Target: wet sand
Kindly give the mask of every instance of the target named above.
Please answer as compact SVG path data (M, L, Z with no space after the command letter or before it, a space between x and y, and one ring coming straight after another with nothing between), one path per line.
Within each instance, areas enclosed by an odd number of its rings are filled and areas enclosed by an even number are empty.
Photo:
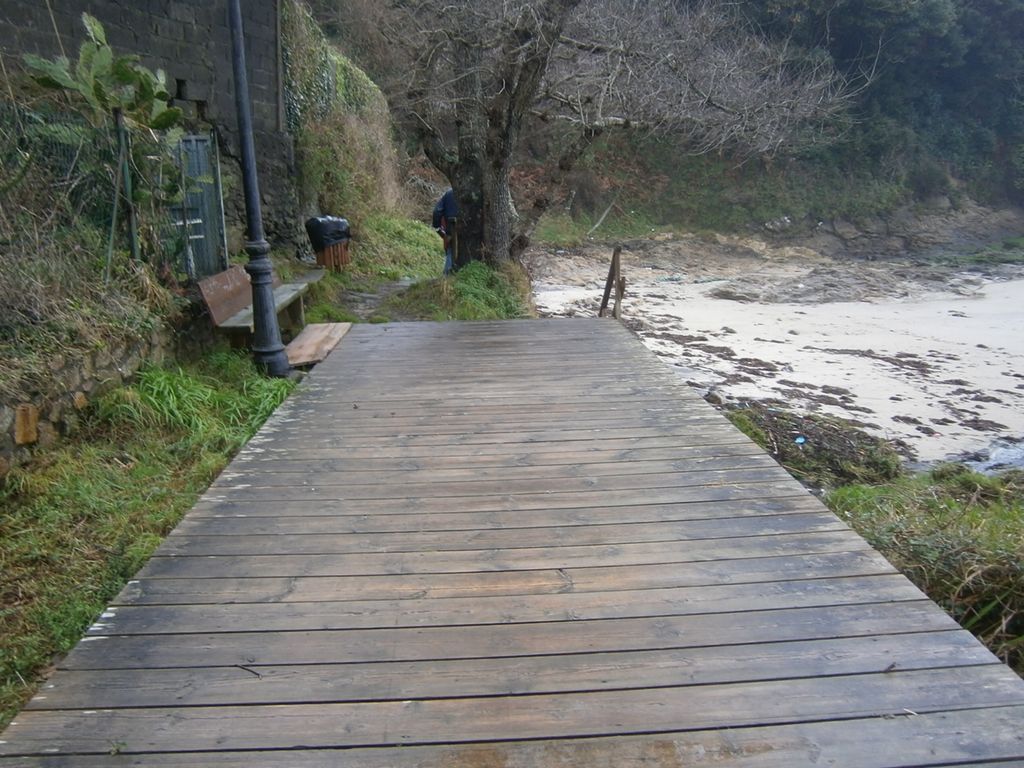
M623 271L628 281L623 317L647 345L694 387L725 401L760 400L791 409L840 415L876 435L903 442L911 455L924 463L991 450L1024 438L1024 274L1017 268L1000 267L975 272L908 264L833 260L802 248L775 248L760 241L720 238L711 242L686 237L658 243L639 242L624 252ZM611 250L606 246L568 252L534 250L528 257L538 310L545 315L596 315Z

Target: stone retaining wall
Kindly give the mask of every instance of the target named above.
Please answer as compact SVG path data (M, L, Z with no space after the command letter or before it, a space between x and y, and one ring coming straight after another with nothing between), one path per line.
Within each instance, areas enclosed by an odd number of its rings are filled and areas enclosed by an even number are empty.
M79 430L85 409L103 395L130 382L144 364L159 365L208 346L213 342L212 329L203 330L209 323L194 322L188 330L165 328L156 329L146 338L118 344L93 351L82 359L70 359L56 354L50 361L52 376L46 390L18 402L0 403L0 478L6 475L12 467L27 463L34 448L48 448Z

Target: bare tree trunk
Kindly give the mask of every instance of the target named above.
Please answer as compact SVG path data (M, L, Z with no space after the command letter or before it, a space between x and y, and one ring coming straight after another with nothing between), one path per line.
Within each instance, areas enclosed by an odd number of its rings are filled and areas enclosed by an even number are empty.
M518 220L513 202L510 187L510 168L506 165L492 173L485 193L489 199L489 227L486 240L486 252L491 264L496 265L519 256L511 250Z
M487 166L482 160L471 162L460 162L453 171L450 178L459 208L458 227L458 251L455 255L455 266L460 269L474 259L482 260L493 266L518 257L512 246L515 240L517 217L511 195L508 166L496 170Z

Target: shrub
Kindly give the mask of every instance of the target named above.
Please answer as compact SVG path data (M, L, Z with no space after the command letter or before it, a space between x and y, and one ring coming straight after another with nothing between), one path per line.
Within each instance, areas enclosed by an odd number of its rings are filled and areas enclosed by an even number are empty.
M915 195L920 199L924 199L948 193L951 186L949 177L945 169L936 160L929 158L923 158L917 162L908 175L908 182Z
M482 262L473 262L451 276L419 283L389 301L387 307L393 314L425 320L496 320L526 317L531 314L529 282L524 270L517 265L511 264L495 269Z
M1017 470L998 477L983 476L960 465L946 465L924 474L879 485L857 484L836 489L827 496L827 503L925 592L1020 673L1024 674L1024 474Z

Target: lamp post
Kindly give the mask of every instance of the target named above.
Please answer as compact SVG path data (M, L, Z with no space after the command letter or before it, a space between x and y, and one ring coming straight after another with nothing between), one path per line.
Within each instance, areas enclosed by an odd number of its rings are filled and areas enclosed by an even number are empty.
M270 247L264 236L254 145L240 0L228 0L232 40L234 82L247 224L247 236L245 247L249 260L245 268L251 279L254 334L252 349L255 363L269 376L286 377L291 370L282 342L273 298L272 267L269 257Z

